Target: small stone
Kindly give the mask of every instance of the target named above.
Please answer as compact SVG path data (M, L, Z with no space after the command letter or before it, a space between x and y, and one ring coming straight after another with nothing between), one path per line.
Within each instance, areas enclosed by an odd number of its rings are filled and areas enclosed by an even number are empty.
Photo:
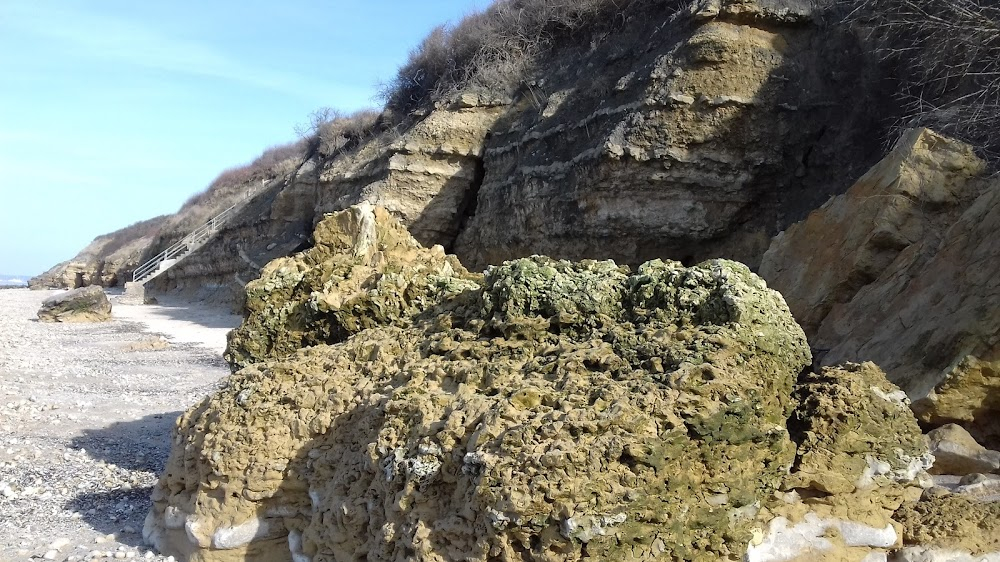
M55 560L59 553L58 550L52 549L53 550L49 550L43 555L43 559L48 560Z
M959 483L962 486L970 486L984 483L989 479L986 475L979 473L971 473L973 474L968 474L962 477Z
M934 486L924 490L922 494L922 499L926 500L933 499L933 498L946 496L951 494L950 490L944 487L940 486Z
M69 539L65 538L60 538L55 540L49 545L49 549L61 550L70 543Z
M689 95L680 93L673 93L669 95L670 101L676 104L683 105L690 105L695 102L695 98Z

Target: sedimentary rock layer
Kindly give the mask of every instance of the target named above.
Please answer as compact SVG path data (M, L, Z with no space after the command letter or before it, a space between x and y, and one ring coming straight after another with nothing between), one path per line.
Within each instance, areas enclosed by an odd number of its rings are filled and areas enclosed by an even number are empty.
M585 49L564 47L540 65L541 73L496 124L486 145L483 160L485 175L474 214L455 247L456 254L473 269L534 253L573 259L606 258L633 265L661 256L692 263L708 257L729 257L755 267L773 235L846 187L878 151L872 105L859 102L875 95L864 57L848 37L814 25L809 10L790 3L778 10L759 3L728 1L665 19L662 6L648 14L632 14L621 34L597 38Z

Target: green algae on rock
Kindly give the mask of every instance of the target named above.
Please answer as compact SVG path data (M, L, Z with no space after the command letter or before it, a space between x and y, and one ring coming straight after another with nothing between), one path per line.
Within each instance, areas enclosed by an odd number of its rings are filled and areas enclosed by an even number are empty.
M313 247L295 256L274 260L265 267L259 279L248 283L246 291L246 318L242 325L231 333L225 357L235 369L263 360L283 358L301 347L323 343L336 343L365 328L381 325L406 325L412 317L439 302L470 288L478 288L477 275L469 273L453 256L447 256L439 245L425 250L383 208L360 205L326 217L315 229Z
M398 239L385 247L407 248L414 261L396 269L405 288L434 275L454 280L464 289L441 291L426 299L408 299L390 315L370 312L392 307L338 306L297 326L338 325L343 332L328 344L304 335L281 336L277 327L288 326L289 310L324 298L323 288L353 287L342 302L356 302L363 284L366 302L386 303L373 267L356 264L360 235L341 242L341 255L324 248L269 267L271 274L283 269L301 279L288 291L269 274L247 292L273 287L231 341L229 354L252 364L233 375L225 388L180 417L175 445L156 491L145 535L162 550L196 560L343 560L584 560L740 560L757 529L761 503L779 489L796 451L785 428L795 376L811 361L805 338L780 297L741 264L716 259L688 269L675 262L649 262L634 274L610 262L566 262L535 256L488 269L481 281L446 258ZM323 225L342 225L365 211L353 209L326 219ZM373 232L396 232L377 208ZM251 348L253 329L269 344ZM380 248L389 264L405 261Z
M797 386L795 392L798 405L789 424L794 438L800 445L800 451L788 483L789 488L810 488L830 494L851 493L859 489L869 489L894 482L912 482L919 472L929 469L933 461L928 451L928 446L911 411L905 393L887 380L885 374L873 363L849 364L824 368L818 373L807 373Z

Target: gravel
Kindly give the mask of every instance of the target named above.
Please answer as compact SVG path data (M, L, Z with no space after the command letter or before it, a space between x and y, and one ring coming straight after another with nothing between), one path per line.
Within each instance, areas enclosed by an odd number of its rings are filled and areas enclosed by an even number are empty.
M221 356L226 331L239 323L239 317L205 306L138 306L114 305L114 321L97 324L46 324L34 319L42 300L54 291L0 290L0 561L42 560L69 561L103 559L173 560L151 550L142 541L142 526L150 505L150 491L168 456L173 425L180 412L215 390L229 371ZM152 334L149 325L162 333Z

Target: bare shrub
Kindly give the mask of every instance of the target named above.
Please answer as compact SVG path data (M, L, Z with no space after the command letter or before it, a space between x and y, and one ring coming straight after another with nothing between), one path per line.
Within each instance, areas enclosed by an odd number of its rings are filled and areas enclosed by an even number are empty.
M307 124L298 126L295 131L303 138L302 142L306 143L306 152L310 155L316 153L325 157L333 156L356 145L371 134L376 127L381 113L375 110L367 109L348 114L325 106L311 113Z
M847 14L845 20L866 32L866 36L883 60L891 64L900 84L899 97L905 113L904 126L927 126L978 145L995 159L1000 155L1000 5L994 0L843 0Z
M190 197L180 208L186 209L196 206L219 206L219 210L229 205L232 198L246 192L245 186L253 182L262 183L289 173L305 159L308 146L307 141L302 139L289 143L269 147L250 163L225 169L213 180L205 190ZM224 205L216 205L216 203L227 203Z
M498 0L481 12L469 15L454 27L441 26L432 31L410 55L408 61L382 90L387 109L404 114L427 102L444 98L462 89L471 88L500 93L508 93L518 85L539 55L551 46L554 39L610 26L623 20L628 8L639 5L654 4L658 0Z
M139 221L118 230L107 235L109 239L107 243L101 248L101 255L106 257L111 255L135 240L142 238L152 238L158 235L163 225L169 217L169 215L162 215L150 219Z

